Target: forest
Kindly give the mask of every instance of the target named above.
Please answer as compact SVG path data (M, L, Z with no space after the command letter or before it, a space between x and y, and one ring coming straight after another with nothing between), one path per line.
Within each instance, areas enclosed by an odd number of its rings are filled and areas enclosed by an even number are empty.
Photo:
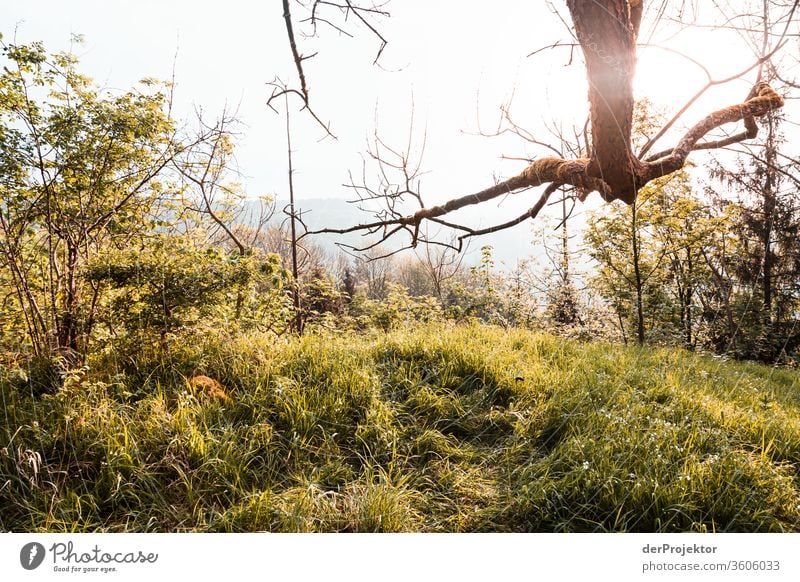
M236 155L243 127L233 109L178 111L175 79L148 78L115 89L85 72L79 50L56 50L20 31L2 29L0 93L0 531L31 532L768 532L800 531L800 113L797 109L800 1L703 2L645 0L571 0L541 3L558 40L551 45L528 38L532 57L579 69L583 107L575 127L526 128L509 103L501 105L497 130L478 132L483 140L510 136L517 148L495 152L516 167L493 175L497 159L484 159L484 181L443 200L431 196L413 123L398 146L376 130L344 186L355 208L347 225L304 210L300 165L314 169L313 142L336 143L349 120L336 117L333 97L315 89L318 60L355 35L379 68L399 32L388 24L402 3L281 0L269 12L282 36L275 46L290 75L263 78L262 108L276 121L284 159L270 160L286 183L265 196L248 190ZM688 101L665 107L634 85L638 54L668 52L701 76ZM682 31L740 44L747 59L717 72L700 49L689 55L668 42ZM511 264L498 260L489 235L512 229L530 250ZM495 202L505 198L523 199L524 212L506 219ZM723 105L691 108L719 88ZM483 223L472 222L471 207L479 207Z

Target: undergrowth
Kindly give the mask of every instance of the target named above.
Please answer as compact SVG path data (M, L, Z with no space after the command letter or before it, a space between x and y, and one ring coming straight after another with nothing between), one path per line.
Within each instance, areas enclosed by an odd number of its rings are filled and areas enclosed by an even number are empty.
M95 356L88 366L64 378L57 392L41 395L33 389L26 370L10 362L0 367L0 530L56 532L113 531L345 531L349 532L444 531L641 531L800 531L800 376L797 372L711 359L676 350L627 348L483 326L426 325L379 335L319 335L280 340L268 335L230 336L224 332L194 338L159 359L142 354L139 361L117 360L113 353ZM186 378L198 372L214 377L229 391L232 401L222 404L190 391Z

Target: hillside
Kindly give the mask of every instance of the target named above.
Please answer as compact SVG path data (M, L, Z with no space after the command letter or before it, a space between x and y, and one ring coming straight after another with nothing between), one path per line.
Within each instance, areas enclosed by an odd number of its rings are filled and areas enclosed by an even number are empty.
M800 373L708 358L677 350L628 348L600 343L584 344L551 336L476 326L435 326L370 335L315 336L277 341L271 336L201 336L167 359L134 369L109 357L66 379L61 391L37 398L28 394L35 371L4 364L0 369L3 421L0 430L0 529L20 531L586 531L800 531ZM199 372L217 378L232 398L224 404L191 392L183 378Z

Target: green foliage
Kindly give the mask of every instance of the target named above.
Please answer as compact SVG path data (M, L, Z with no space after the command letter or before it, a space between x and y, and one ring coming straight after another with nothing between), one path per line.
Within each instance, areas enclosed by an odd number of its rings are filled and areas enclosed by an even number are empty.
M348 311L355 327L359 329L379 329L383 331L389 331L416 322L430 322L442 320L444 316L442 306L436 298L428 295L414 296L410 294L407 288L397 284L390 283L386 286L388 290L386 299L381 301L372 300L363 294L356 294L352 299Z
M302 315L305 325L319 324L325 326L336 326L335 320L337 316L341 316L344 310L345 295L336 288L336 284L332 277L326 273L320 268L316 268L307 276L301 279L301 307L303 311Z
M495 265L491 246L481 247L481 259L478 265L470 268L469 278L464 281L457 281L448 287L445 294L444 301L450 316L457 321L468 319L475 319L489 323L503 323L500 287L500 278L494 270Z
M541 298L525 262L509 274L496 270L491 247L482 247L480 263L465 273L455 257L430 252L416 262L367 261L343 272L340 292L317 251L309 252L298 282L291 281L278 255L252 251L274 244L286 254L285 235L235 223L246 193L225 172L233 151L227 117L183 138L169 115L167 85L147 81L127 93L101 90L79 72L73 54L48 54L41 44L3 45L4 67L0 73L0 237L0 403L0 531L800 531L798 373L697 357L685 352L588 344L521 330L548 326L564 337L607 338L605 307L583 305L569 277L568 236L563 230L562 281ZM617 205L591 219L586 242L599 267L593 284L608 304L626 341L636 326L642 340L773 360L777 355L791 361L800 342L795 326L796 286L790 280L770 301L757 295L760 250L749 248L746 232L764 232L770 223L740 205L712 211L692 195L688 174L680 172L644 187L633 210ZM782 278L796 229L789 209L782 209L780 243L766 250ZM214 400L189 381L199 373L218 379L231 398ZM636 112L636 138L653 134L646 108ZM303 338L289 332L298 314L306 324ZM295 313L291 293L297 282L302 313Z
M577 290L570 280L563 281L554 288L549 295L548 305L546 311L546 315L556 326L570 326L580 322L579 314L580 306Z
M590 217L586 237L590 254L599 264L593 283L616 314L623 336L633 337L637 322L637 297L641 295L646 340L656 343L679 344L694 350L703 333L705 324L702 308L710 304L717 289L707 258L712 255L714 246L730 227L730 217L724 213L714 214L692 194L689 176L684 171L656 181L641 190L634 215L627 206L617 205Z
M139 249L106 252L93 262L85 275L94 285L107 285L111 291L111 297L102 320L118 336L128 337L130 351L135 352L161 338L162 344L175 334L191 328L208 329L218 325L231 325L234 321L244 330L261 320L272 324L282 316L286 321L288 305L284 288L288 276L277 255L247 256L226 253L219 248L198 247L188 237L161 236Z
M175 122L169 117L166 87L148 81L137 89L117 94L102 90L77 71L77 59L70 53L47 54L40 42L29 45L2 45L4 66L0 78L0 173L0 255L8 275L3 282L15 288L13 312L24 314L11 322L18 325L22 320L28 344L40 355L85 352L94 319L92 310L97 301L93 290L81 284L80 274L90 257L106 244L131 245L142 232L149 229L156 202L170 186L162 179L164 170L182 147L175 138Z
M111 308L111 317L132 327L154 328L165 334L196 321L197 317L208 316L210 311L220 303L225 292L249 282L252 271L246 260L239 257L227 257L218 249L198 249L190 241L176 237L164 237L157 240L140 249L107 252L87 270L87 278L96 283L107 283L117 292ZM194 317L190 318L189 311L194 312Z
M771 112L760 121L764 131L758 156L743 150L734 158L713 161L708 174L713 180L707 189L707 195L735 219L729 223L727 244L715 245L714 259L721 289L711 308L728 326L717 325L713 331L715 341L726 345L726 351L736 356L770 363L796 360L800 344L798 321L800 266L800 221L796 155L787 155L787 139L782 127L785 117L784 112Z
M338 332L276 341L274 334L220 330L196 336L185 351L175 350L165 364L181 370L199 368L220 381L233 398L228 404L205 400L190 390L181 375L159 376L149 391L141 391L140 378L113 366L114 359L93 358L89 366L66 377L58 393L37 398L18 388L19 362L0 365L0 393L4 423L0 423L0 530L25 531L780 531L800 531L800 489L793 468L800 460L798 372L722 361L668 349L650 350L580 343L549 336L479 325L427 324L369 336Z

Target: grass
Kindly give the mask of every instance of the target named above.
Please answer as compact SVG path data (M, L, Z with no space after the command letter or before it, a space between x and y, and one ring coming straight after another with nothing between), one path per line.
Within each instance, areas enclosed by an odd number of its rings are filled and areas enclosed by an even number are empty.
M2 530L48 532L109 531L345 531L349 532L440 531L646 531L800 531L800 373L706 358L677 350L627 348L599 343L585 344L544 335L486 327L430 325L373 336L325 335L279 340L269 336L226 337L224 332L189 341L167 361L116 362L112 353L94 359L90 369L70 375L55 395L32 396L27 372L9 363L0 368L0 526ZM230 391L232 403L209 402L188 389L185 377L198 371L214 377Z

